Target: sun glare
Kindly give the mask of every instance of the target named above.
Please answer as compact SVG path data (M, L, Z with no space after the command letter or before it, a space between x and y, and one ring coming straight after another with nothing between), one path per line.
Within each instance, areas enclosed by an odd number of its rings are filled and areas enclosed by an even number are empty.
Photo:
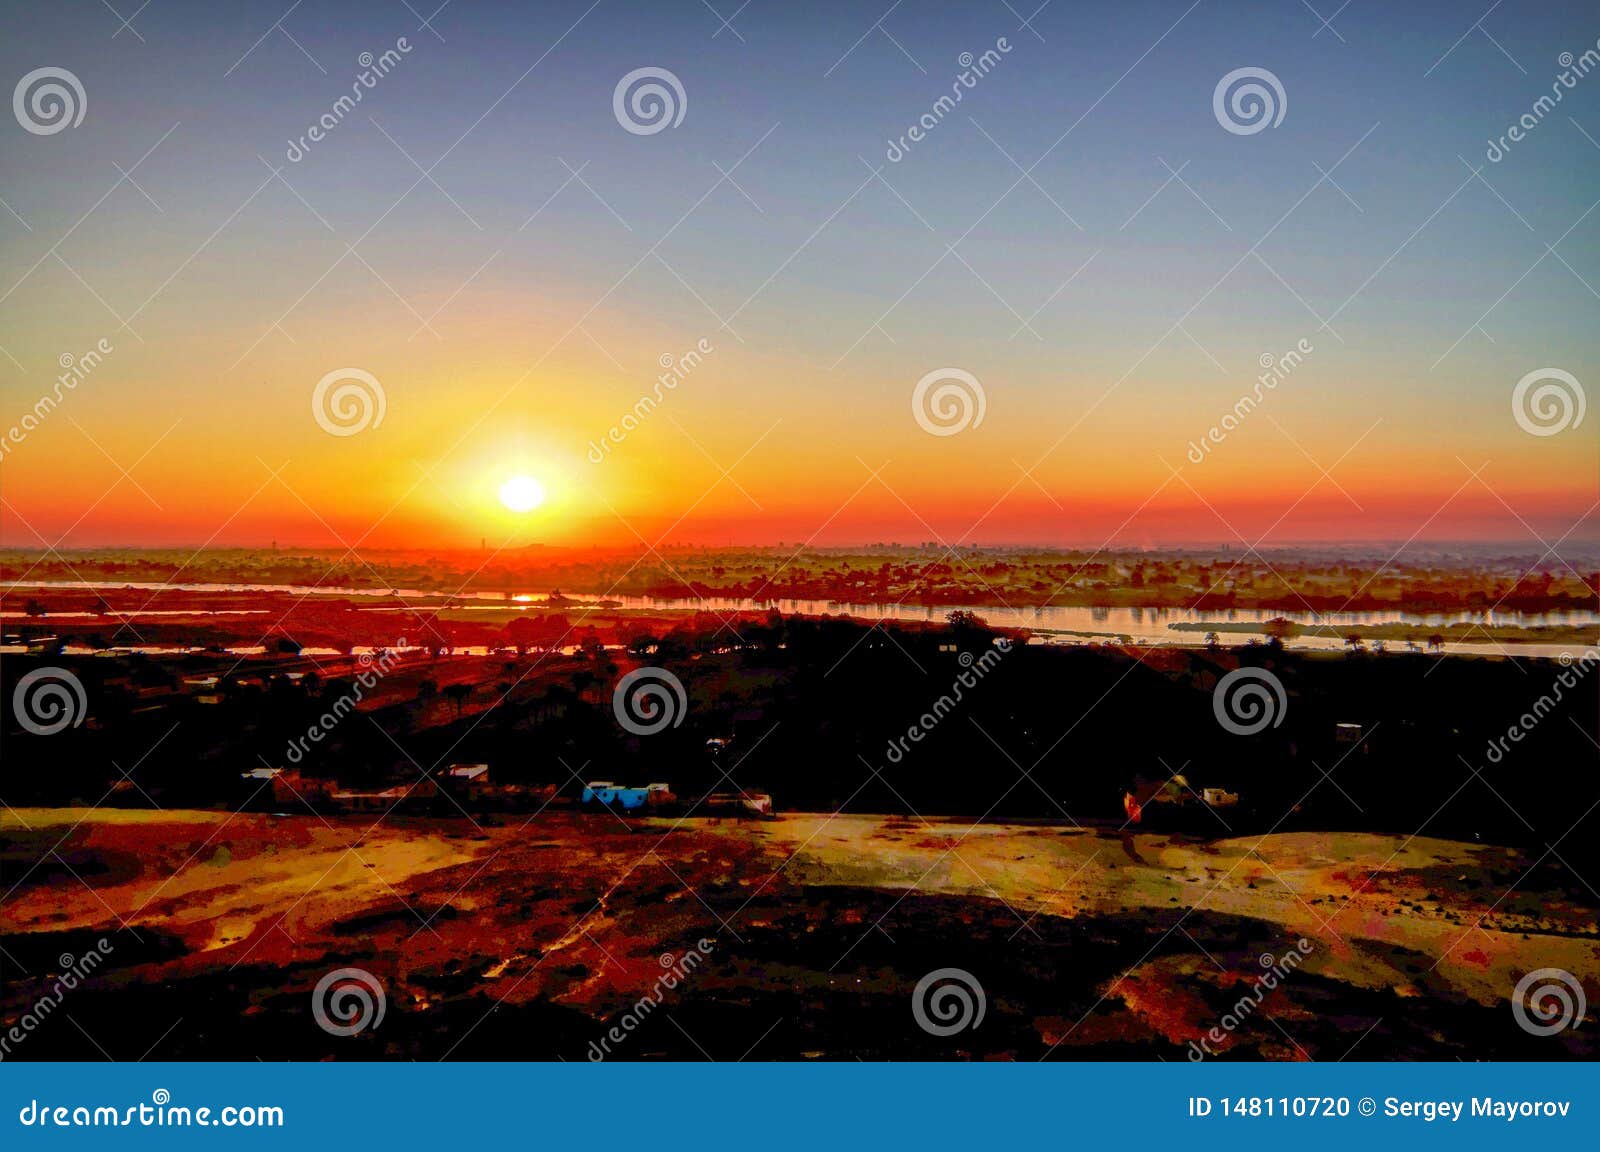
M530 476L518 475L507 480L499 490L500 501L509 510L519 513L529 512L541 505L546 497L542 484Z

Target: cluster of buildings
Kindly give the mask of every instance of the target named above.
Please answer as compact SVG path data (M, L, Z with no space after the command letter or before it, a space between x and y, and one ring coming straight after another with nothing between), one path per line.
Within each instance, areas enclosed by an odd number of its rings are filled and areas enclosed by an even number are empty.
M593 780L584 785L579 802L580 807L618 812L660 813L684 810L678 797L667 783L659 782L642 785L623 785L607 780ZM700 798L688 806L686 814L771 818L774 810L771 794L740 789L733 792L714 792ZM712 737L705 742L706 751L713 761L718 761L732 744L730 737Z
M1123 804L1129 825L1140 825L1153 818L1168 817L1191 811L1236 809L1240 802L1240 794L1215 787L1207 787L1196 790L1183 774L1176 774L1166 781L1139 785L1124 792Z
M1183 774L1176 774L1164 781L1141 782L1123 792L1123 805L1128 825L1185 825L1189 816L1209 811L1220 814L1240 807L1240 794L1218 787L1194 788ZM1333 725L1332 742L1342 758L1356 752L1368 753L1372 728L1356 722L1338 722Z
M666 783L653 783L642 786L627 786L608 781L590 781L582 790L580 806L621 811L667 812L678 810L681 806L678 797ZM739 791L707 794L688 808L690 814L749 816L766 818L773 816L773 802L769 793Z
M430 812L457 810L469 804L479 809L494 808L521 810L544 807L556 798L556 785L492 784L488 765L460 763L410 783L373 790L343 788L335 779L307 776L284 768L262 767L242 773L240 779L248 794L245 801L277 810L298 812L309 806L314 811L338 813L403 811Z
M446 813L465 810L535 810L572 804L571 797L559 797L557 785L522 785L494 783L487 763L455 763L436 773L411 782L375 790L346 789L333 779L305 776L291 769L260 767L240 774L246 804L289 812L313 811L333 813L388 812ZM575 805L581 810L648 815L685 811L678 796L665 781L628 786L603 779L586 783ZM741 791L710 793L687 807L687 814L768 818L774 814L770 793Z

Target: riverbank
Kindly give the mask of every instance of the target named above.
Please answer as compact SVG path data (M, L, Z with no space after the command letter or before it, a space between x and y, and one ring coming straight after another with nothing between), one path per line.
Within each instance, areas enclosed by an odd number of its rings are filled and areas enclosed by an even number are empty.
M1321 638L1345 643L1354 636L1364 643L1391 642L1434 648L1445 645L1482 644L1593 646L1600 643L1600 624L1558 624L1524 625L1500 622L1474 622L1430 623L1420 620L1415 622L1395 621L1377 624L1359 623L1337 624L1293 623L1284 636L1286 646L1304 638ZM1268 636L1274 629L1272 622L1181 621L1167 625L1173 632L1187 634L1216 632L1219 636Z
M358 558L336 551L293 549L221 549L193 552L152 549L100 549L60 554L0 549L0 581L86 581L106 587L134 584L177 586L294 587L354 595L444 596L486 600L548 597L557 591L579 600L640 599L768 605L789 601L931 610L955 608L1023 611L1059 609L1298 613L1404 612L1419 615L1593 613L1600 605L1600 591L1584 573L1600 567L1600 554L1571 548L1563 561L1515 546L1429 545L1267 549L1264 553L1193 549L946 548L889 544L857 548L668 546L659 550L532 547L491 550L365 551Z
M87 647L169 650L219 646L239 653L287 639L303 647L341 651L403 644L483 653L545 643L568 644L592 632L608 644L691 625L700 617L737 632L759 628L772 614L939 627L955 612L975 615L1010 634L1100 643L1188 646L1213 632L1222 644L1238 644L1277 633L1290 648L1338 649L1350 635L1453 652L1502 652L1516 644L1519 655L1569 656L1600 641L1600 612L1565 612L1551 618L1500 614L1417 615L1403 612L1275 613L1264 609L1209 612L1153 607L1053 606L1032 608L990 603L968 608L952 604L922 607L911 604L632 596L597 599L575 594L461 592L446 594L405 587L381 593L345 587L278 584L152 584L68 581L15 584L0 599L0 617L17 644L54 634Z

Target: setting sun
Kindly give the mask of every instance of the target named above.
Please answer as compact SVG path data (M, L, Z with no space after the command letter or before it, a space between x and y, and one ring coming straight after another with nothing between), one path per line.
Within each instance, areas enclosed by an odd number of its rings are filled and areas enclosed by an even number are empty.
M715 1098L718 1135L763 1127L808 1152L883 1152L886 1141L1009 1146L1056 1135L1235 1152L1262 1128L1351 1152L1600 1145L1600 0L952 1L406 3L0 3L0 341L0 1101L0 1127L104 1146L130 1128L275 1129L305 1151L458 1152L459 1132L632 1152L635 1132L527 1098L610 1099L642 1079L657 1142L704 1130L677 1100ZM342 1108L349 1086L400 1099L425 1081L454 1107ZM99 1067L139 1055L159 1080ZM734 1094L708 1062L743 1061Z
M507 480L499 490L500 501L506 508L514 512L525 513L537 508L544 502L545 493L541 484L531 476L519 475Z

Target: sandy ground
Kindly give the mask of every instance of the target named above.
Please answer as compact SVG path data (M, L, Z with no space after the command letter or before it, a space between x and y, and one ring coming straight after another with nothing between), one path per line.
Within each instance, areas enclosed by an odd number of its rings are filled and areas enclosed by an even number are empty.
M991 897L1007 904L1018 916L1106 917L1137 909L1181 908L1243 916L1280 928L1286 942L1305 937L1315 946L1304 969L1334 971L1342 980L1416 996L1417 984L1389 949L1422 954L1435 972L1466 996L1485 1005L1501 1003L1523 973L1544 966L1600 975L1597 909L1545 890L1506 891L1532 863L1511 849L1360 833L1295 833L1201 841L1146 834L1125 837L1103 831L895 820L877 816L792 816L772 826L773 841L798 854L789 870L815 882Z
M623 820L563 813L488 822L213 813L27 810L0 814L0 930L8 976L0 996L0 1023L11 1025L48 989L62 954L81 955L101 936L115 947L107 965L66 1006L76 1030L53 1021L11 1058L93 1058L83 1039L120 1058L252 1058L583 1058L589 1044L659 986L663 971L705 939L711 959L670 994L621 1055L625 1058L1181 1058L1260 978L1260 959L1286 956L1303 939L1304 963L1226 1038L1223 1053L1244 1059L1367 1058L1558 1058L1593 1055L1594 1022L1539 1041L1514 1026L1509 999L1520 976L1539 967L1570 971L1600 1004L1600 935L1592 893L1509 848L1377 835L1300 833L1212 840L1044 825L975 825L878 816L787 815L773 822ZM383 1026L356 1038L330 1038L309 1020L308 993L323 973L350 964L375 973L388 993ZM983 1025L949 1040L918 1029L910 1010L912 987L931 969L968 970L988 992Z
M274 924L291 938L325 929L335 911L386 900L418 876L475 859L479 849L462 836L412 835L406 830L382 824L357 841L361 826L340 832L313 819L277 820L202 812L150 812L72 809L14 811L0 818L0 833L15 834L24 821L39 838L44 853L34 873L7 863L5 888L18 887L17 898L0 906L0 926L12 931L147 925L179 937L191 952L202 953L239 943Z

